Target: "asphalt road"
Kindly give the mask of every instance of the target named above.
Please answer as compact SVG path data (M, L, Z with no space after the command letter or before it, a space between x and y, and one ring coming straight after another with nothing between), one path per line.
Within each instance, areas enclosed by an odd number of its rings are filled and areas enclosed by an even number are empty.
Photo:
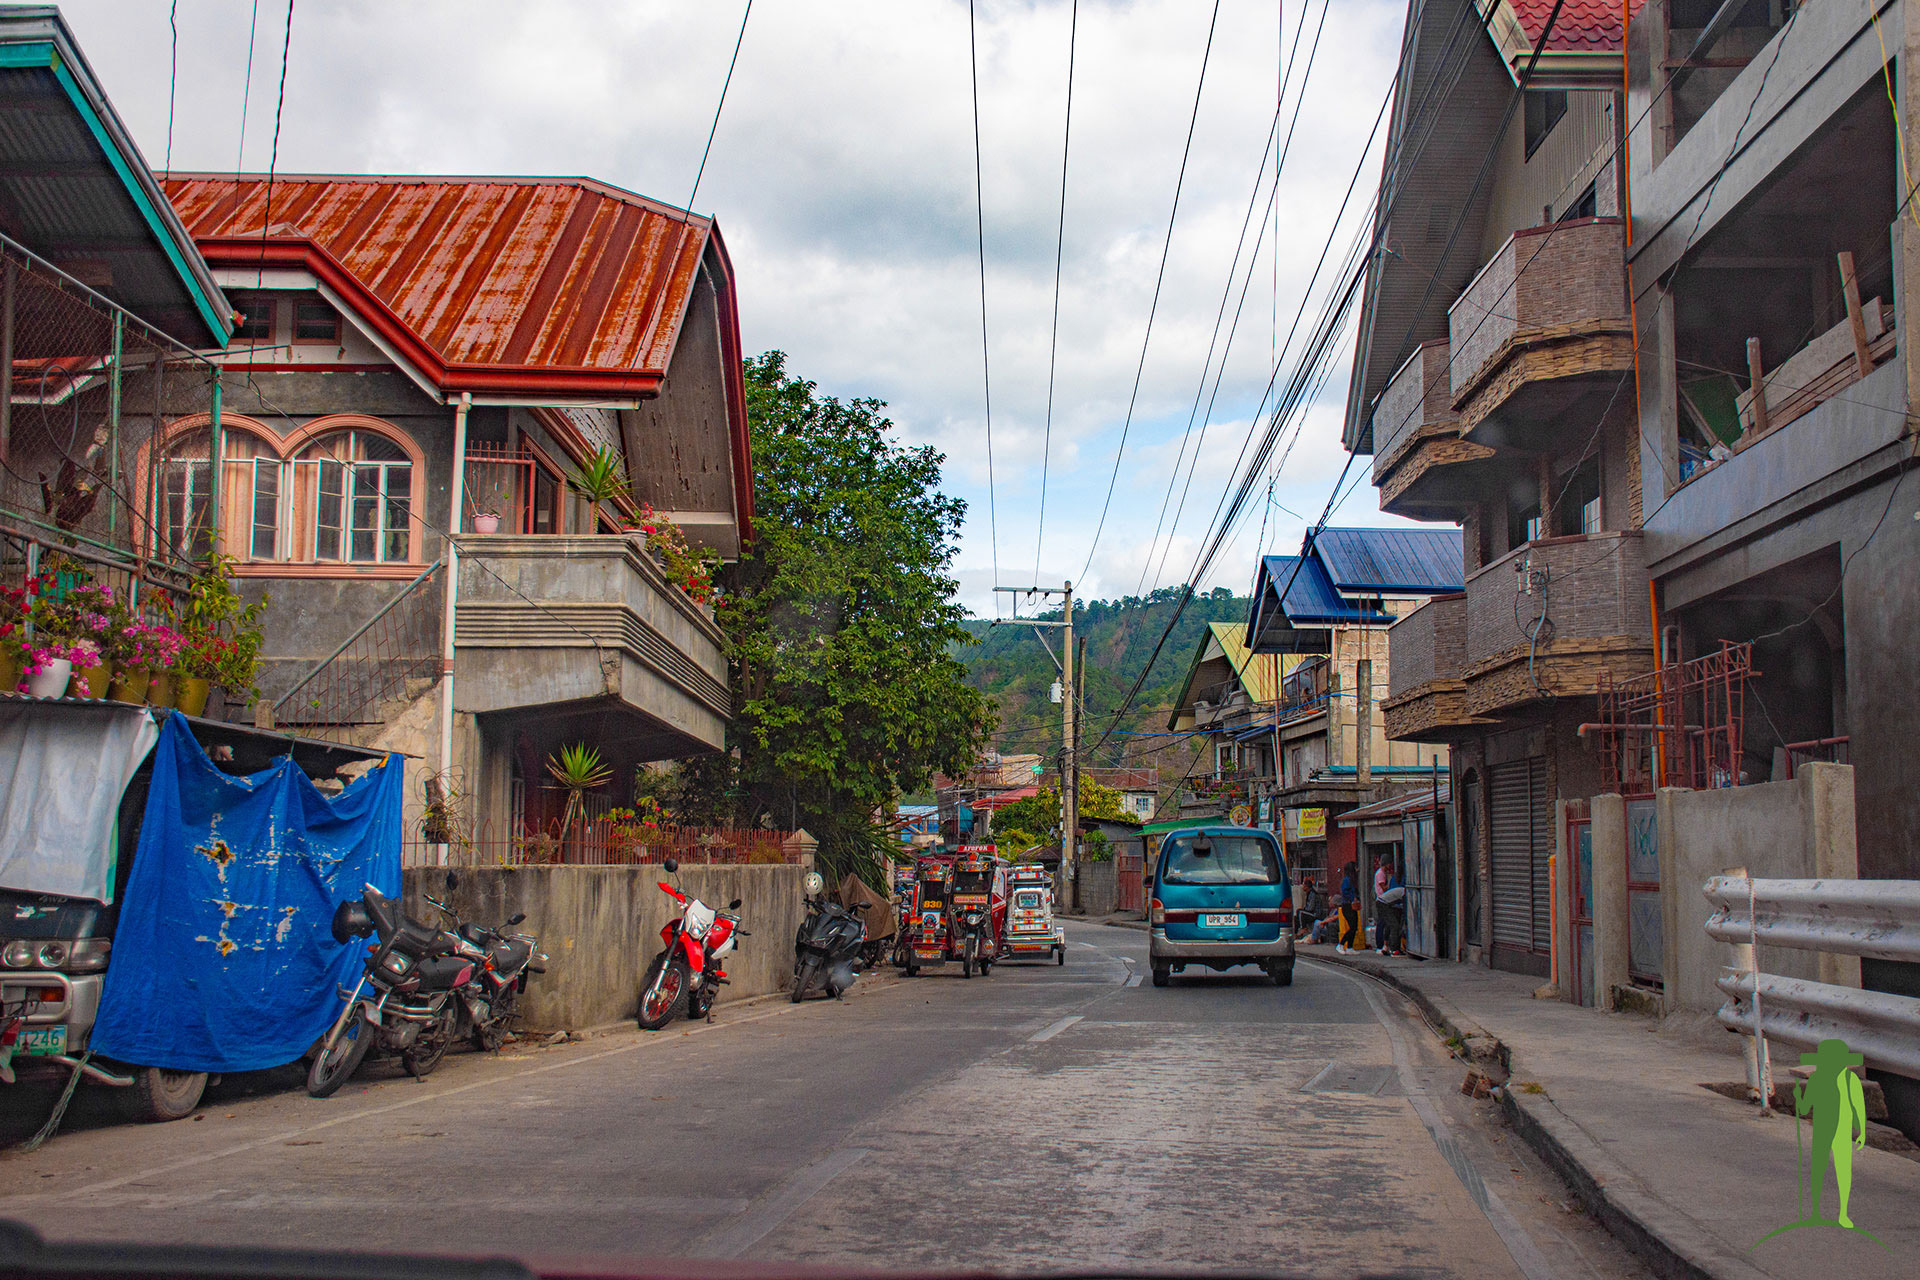
M874 1269L990 1268L1021 1272L1097 1269L1306 1275L1623 1276L1643 1274L1502 1128L1491 1105L1458 1094L1463 1072L1399 998L1352 972L1302 961L1293 987L1277 990L1252 969L1187 977L1162 990L1145 983L1146 935L1134 930L1073 924L1067 965L1006 965L966 982L954 966L913 979L877 976L841 1002L756 1001L724 1009L716 1023L596 1037L580 1044L452 1056L424 1083L377 1062L329 1101L294 1093L216 1098L193 1119L166 1125L117 1125L97 1103L36 1154L0 1153L0 1216L27 1221L50 1238L342 1247L566 1257L761 1259Z

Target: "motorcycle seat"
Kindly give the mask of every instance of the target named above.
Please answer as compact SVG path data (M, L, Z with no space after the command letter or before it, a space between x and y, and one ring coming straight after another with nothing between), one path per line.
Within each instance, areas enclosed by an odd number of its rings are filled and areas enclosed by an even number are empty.
M457 948L454 940L443 931L422 925L410 919L402 919L398 931L397 946L417 956L428 957L449 955Z

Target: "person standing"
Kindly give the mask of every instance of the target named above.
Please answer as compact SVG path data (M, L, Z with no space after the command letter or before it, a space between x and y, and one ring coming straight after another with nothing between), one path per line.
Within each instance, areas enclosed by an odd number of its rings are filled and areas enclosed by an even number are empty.
M1378 940L1382 954L1405 956L1406 924L1407 916L1406 889L1396 865L1389 873L1386 887L1378 897L1382 922L1382 933Z
M1337 952L1344 954L1361 949L1363 945L1360 922L1359 900L1353 864L1349 863L1343 870L1339 894L1339 931L1337 937Z
M1387 954L1390 949L1390 924L1391 910L1382 903L1391 881L1388 861L1383 860L1376 868L1373 880L1373 895L1375 931L1373 941L1380 954Z

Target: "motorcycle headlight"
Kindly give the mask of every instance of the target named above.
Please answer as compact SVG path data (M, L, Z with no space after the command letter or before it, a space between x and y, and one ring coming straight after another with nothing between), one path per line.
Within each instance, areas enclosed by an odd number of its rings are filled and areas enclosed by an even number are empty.
M687 935L697 941L704 939L710 931L712 921L688 920L684 927Z
M4 950L0 950L0 962L10 968L25 968L33 964L34 956L33 945L26 941L14 941L6 945Z
M410 958L400 952L390 952L383 962L383 968L392 974L404 974L413 966Z

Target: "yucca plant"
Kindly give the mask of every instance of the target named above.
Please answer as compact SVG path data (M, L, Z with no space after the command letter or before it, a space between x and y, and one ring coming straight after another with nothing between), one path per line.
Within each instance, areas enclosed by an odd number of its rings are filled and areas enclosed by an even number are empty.
M589 746L584 741L565 747L548 757L546 767L566 797L559 840L564 844L575 820L584 809L584 795L605 785L612 778L612 770L605 765L598 750Z
M596 533L599 528L599 509L602 504L616 501L627 494L628 488L623 459L613 450L604 446L584 463L574 483L575 489L588 500L590 509L590 530Z

